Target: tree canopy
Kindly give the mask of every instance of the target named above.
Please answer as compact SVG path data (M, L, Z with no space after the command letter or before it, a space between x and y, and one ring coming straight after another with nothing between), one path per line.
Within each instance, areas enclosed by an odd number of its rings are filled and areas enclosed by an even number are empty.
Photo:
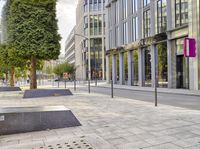
M8 29L8 41L16 50L18 56L28 59L32 56L36 57L38 59L42 59L46 60L53 59L57 59L60 52L60 43L59 45L60 36L57 31L58 30L55 10L56 2L55 0L12 0L9 13L9 17L7 25Z

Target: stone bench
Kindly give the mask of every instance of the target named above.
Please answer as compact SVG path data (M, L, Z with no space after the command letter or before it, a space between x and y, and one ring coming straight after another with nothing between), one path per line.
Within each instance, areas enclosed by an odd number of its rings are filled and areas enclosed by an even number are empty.
M0 108L0 135L5 135L10 134L21 133L51 129L55 129L62 128L79 126L81 125L77 118L74 115L70 110L63 106L42 106L38 107L12 107Z

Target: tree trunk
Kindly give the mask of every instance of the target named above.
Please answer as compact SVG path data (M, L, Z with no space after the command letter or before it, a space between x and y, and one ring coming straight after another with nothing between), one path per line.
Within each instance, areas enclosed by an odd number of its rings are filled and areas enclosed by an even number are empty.
M11 66L10 75L10 86L13 87L15 86L15 70L14 66Z
M36 68L36 63L37 61L35 57L33 55L31 58L31 68L30 83L30 89L37 89L37 83Z

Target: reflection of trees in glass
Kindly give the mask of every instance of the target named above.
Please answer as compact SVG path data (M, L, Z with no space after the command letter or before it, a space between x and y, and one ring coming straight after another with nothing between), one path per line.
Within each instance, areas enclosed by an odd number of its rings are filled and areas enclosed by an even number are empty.
M168 78L168 73L167 75L168 70L167 65L167 44L165 43L161 43L157 45L158 55L158 74L159 84L161 83L163 84L161 84L163 88L164 86L167 87L167 83L166 85Z
M133 56L134 66L133 65L134 69L134 85L138 85L138 50L134 50L133 52Z
M145 50L145 86L151 86L151 60L150 62L151 58L150 50L147 48L143 50Z
M124 66L125 70L124 68L125 72L125 80L128 80L128 60L127 62L128 58L128 52L125 52L124 55Z

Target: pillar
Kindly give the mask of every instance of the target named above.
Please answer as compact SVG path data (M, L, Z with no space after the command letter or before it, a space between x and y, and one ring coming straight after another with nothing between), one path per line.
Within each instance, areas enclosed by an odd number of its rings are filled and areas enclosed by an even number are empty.
M115 54L113 54L112 57L112 79L114 84L118 83L117 82L117 58Z
M144 69L145 71L144 66L144 50L141 48L139 48L138 51L138 67L139 71L138 69L139 75L139 85L140 87L144 86L145 80L144 73L145 73Z
M133 52L134 51L130 50L128 52L128 85L131 85L129 86L133 85L134 75L133 77L134 72L133 65Z
M110 83L110 67L109 69L110 65L109 60L110 56L108 55L106 55L106 82L109 83Z
M119 77L120 85L123 85L125 82L125 75L124 62L124 54L125 53L121 52L119 54L119 75L120 79Z

